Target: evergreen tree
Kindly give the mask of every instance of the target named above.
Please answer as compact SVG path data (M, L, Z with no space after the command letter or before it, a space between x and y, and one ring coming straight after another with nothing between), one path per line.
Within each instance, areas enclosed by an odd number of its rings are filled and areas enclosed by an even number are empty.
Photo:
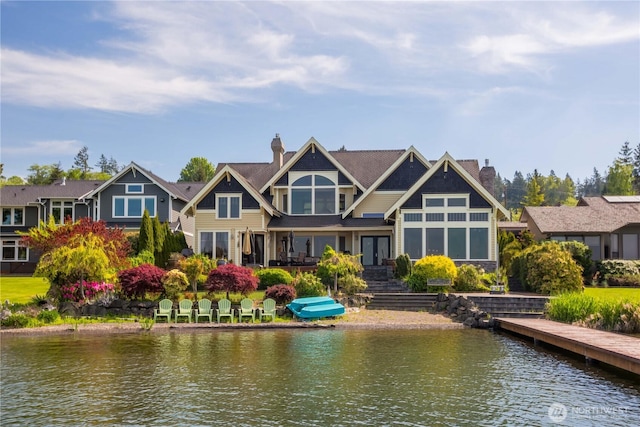
M544 202L544 195L542 191L541 181L543 177L538 173L537 169L535 169L533 175L528 175L527 191L522 203L524 207L525 206L542 206Z
M633 151L630 147L630 143L627 141L625 141L622 146L619 152L619 157L617 158L621 163L626 164L633 164Z
M145 250L153 254L155 252L154 233L153 224L149 214L148 210L145 209L142 219L140 228L138 244L138 253L139 253Z
M166 260L164 260L163 256L163 249L165 242L165 230L159 220L157 214L152 220L153 232L154 254L155 258L156 266L164 268Z
M112 157L111 156L108 162L108 172L113 175L117 174L121 169L116 160Z
M81 179L85 179L86 174L92 169L89 165L89 161L88 148L87 146L83 146L78 153L74 158L74 164L73 162L74 167L81 171Z
M105 155L103 154L102 153L98 161L95 166L103 173L109 173L109 163Z
M507 191L505 196L507 201L507 209L516 209L521 207L524 198L526 193L527 184L521 172L519 171L515 171L513 181L507 187Z
M633 152L633 184L634 190L636 194L640 194L640 144L638 144Z
M575 198L576 194L576 186L568 173L565 177L562 181L560 185L560 193L562 198L561 203L562 205L575 206L577 203L577 199Z
M557 206L561 205L564 198L560 188L562 183L562 181L558 178L553 170L551 170L549 176L545 177L541 176L541 180L544 184L542 188L544 195L545 204L549 206Z

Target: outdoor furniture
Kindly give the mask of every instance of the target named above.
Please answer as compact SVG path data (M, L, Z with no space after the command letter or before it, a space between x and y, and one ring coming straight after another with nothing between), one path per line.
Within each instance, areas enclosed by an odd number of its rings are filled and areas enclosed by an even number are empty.
M177 324L180 317L186 317L189 323L191 323L192 311L193 301L186 299L184 299L179 302L179 308L175 310L175 320Z
M168 324L171 320L173 302L169 299L164 299L159 302L159 307L154 310L154 323L160 317L165 317Z
M262 318L270 316L272 320L275 320L276 310L276 302L274 299L268 298L263 301L263 305L259 312L259 320L262 321Z
M231 307L231 302L227 299L222 299L218 301L218 307L216 310L217 317L217 321L219 324L222 318L227 317L230 319L230 323L233 323L234 311Z
M253 323L255 320L255 314L253 306L253 302L252 300L248 298L244 298L241 302L241 306L238 313L239 313L239 321L242 322L242 318L245 317L251 317Z
M198 301L198 309L194 311L195 322L198 323L199 318L202 317L208 318L210 323L212 322L212 316L211 301L205 298Z

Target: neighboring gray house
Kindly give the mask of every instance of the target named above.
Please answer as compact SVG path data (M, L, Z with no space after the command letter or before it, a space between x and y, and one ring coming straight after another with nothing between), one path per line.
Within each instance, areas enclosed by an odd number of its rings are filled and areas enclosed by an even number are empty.
M599 197L584 197L580 199L577 206L535 207L525 207L521 216L521 222L525 223L536 239L567 240L576 240L584 243L591 248L593 260L606 259L629 259L636 260L640 258L640 196L603 196Z
M169 222L172 230L184 232L188 246L193 246L194 221L179 212L202 187L204 183L169 183L132 162L119 173L107 181L87 181L63 180L50 185L9 185L0 189L0 205L2 209L2 225L0 229L1 259L0 270L2 274L17 273L25 274L33 272L40 256L20 244L20 237L17 232L27 230L52 217L61 225L68 219L74 221L84 217L89 217L95 220L103 220L111 227L117 226L132 230L139 229L144 209L148 209L152 217L157 215L161 222Z

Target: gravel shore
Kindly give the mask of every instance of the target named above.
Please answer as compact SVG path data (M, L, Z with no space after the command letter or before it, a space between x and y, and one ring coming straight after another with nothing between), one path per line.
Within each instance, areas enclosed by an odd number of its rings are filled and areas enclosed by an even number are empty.
M421 312L355 309L338 318L307 322L293 320L288 322L246 323L223 324L211 323L186 323L174 324L158 323L154 324L150 331L154 333L205 330L218 330L274 329L279 328L284 329L303 328L307 329L322 328L349 329L456 329L463 328L462 324L453 322L448 318L441 315ZM1 329L0 334L4 336L13 335L42 335L76 333L131 333L147 331L143 323L129 321L122 322L75 324L71 322L65 324L37 328L15 329Z

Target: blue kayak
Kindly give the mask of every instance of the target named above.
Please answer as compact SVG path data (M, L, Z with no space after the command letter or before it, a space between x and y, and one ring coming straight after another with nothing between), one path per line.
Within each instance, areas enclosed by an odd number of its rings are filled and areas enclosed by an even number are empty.
M304 298L297 298L286 306L293 312L296 317L307 320L317 319L341 315L345 313L345 308L342 304L336 303L331 297L308 297Z

